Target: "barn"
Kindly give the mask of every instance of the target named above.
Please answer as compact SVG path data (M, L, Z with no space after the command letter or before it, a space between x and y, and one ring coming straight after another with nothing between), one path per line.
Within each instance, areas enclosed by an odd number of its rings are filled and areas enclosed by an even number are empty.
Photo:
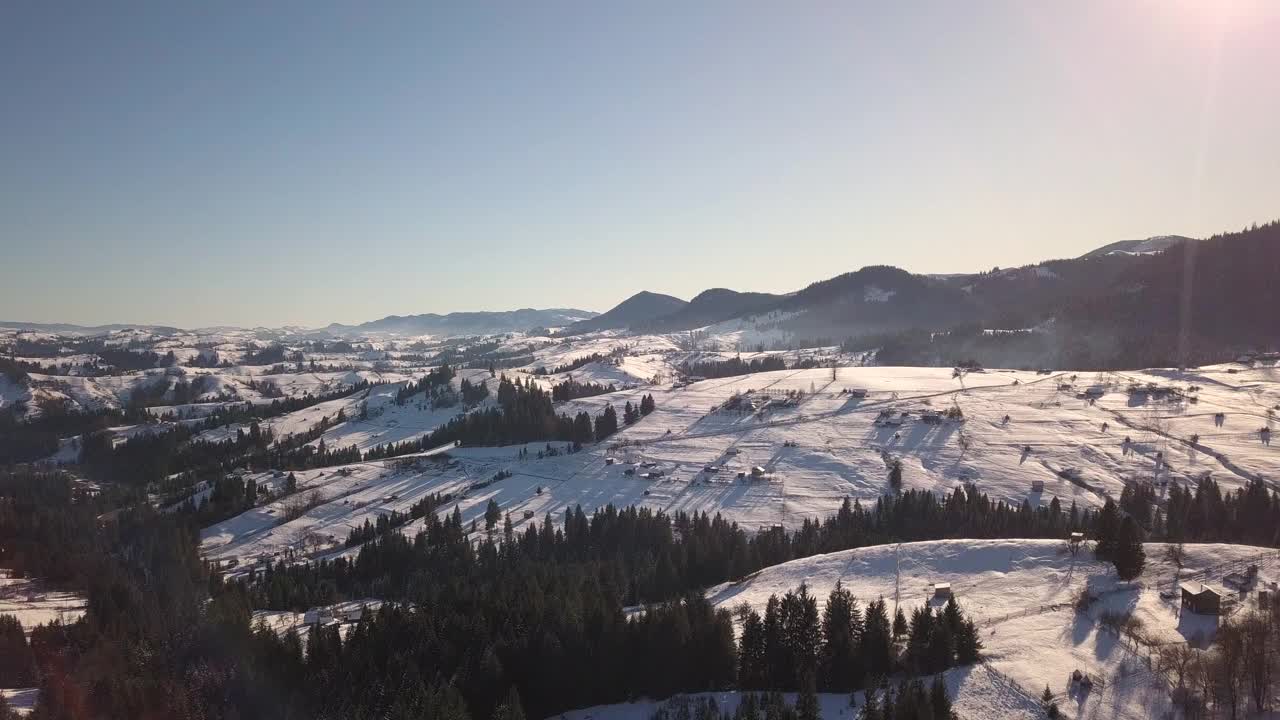
M1184 582L1179 585L1181 592L1181 603L1182 607L1198 614L1215 615L1220 614L1221 608L1222 593L1211 586L1198 582Z

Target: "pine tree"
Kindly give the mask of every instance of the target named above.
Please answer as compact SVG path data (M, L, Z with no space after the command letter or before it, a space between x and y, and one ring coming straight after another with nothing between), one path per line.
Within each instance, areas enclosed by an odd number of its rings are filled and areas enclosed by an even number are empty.
M612 404L608 404L601 415L596 418L595 425L595 439L598 441L604 440L618 430L618 421L616 412Z
M739 645L739 685L746 690L759 690L768 688L768 677L767 650L765 644L764 624L759 614L745 606L739 612L740 624L742 629Z
M891 671L891 630L884 599L878 599L868 605L865 617L862 646L866 673L874 678L888 676Z
M907 635L909 629L906 617L901 607L897 607L892 627L892 634L894 641L898 640Z
M492 531L501 517L501 511L495 500L491 498L487 505L484 517L485 521L486 530Z
M861 685L861 673L858 667L858 653L857 642L861 633L860 614L851 593L839 581L829 595L822 617L822 681L824 690L830 692L847 692Z
M1100 560L1112 560L1117 549L1121 524L1119 510L1114 501L1108 498L1098 515L1095 527L1095 556Z
M797 720L821 720L821 712L814 679L812 675L808 675L801 679L801 689L797 697L796 706L796 712Z
M1138 524L1131 516L1126 516L1122 522L1114 553L1112 558L1119 576L1123 580L1132 580L1141 575L1145 565L1145 553L1143 545L1143 533Z
M956 633L955 640L957 662L962 665L967 665L978 661L982 647L983 647L978 635L978 629L972 619L965 619L960 626L960 630Z
M900 460L894 459L889 467L888 481L891 487L896 490L902 488L902 465Z
M656 409L656 404L651 394L647 394L643 396L640 405L640 412L641 416L646 416Z
M791 661L786 644L782 616L782 603L776 595L771 595L766 604L763 626L764 645L768 671L768 687L775 688L791 686L794 681L791 675Z

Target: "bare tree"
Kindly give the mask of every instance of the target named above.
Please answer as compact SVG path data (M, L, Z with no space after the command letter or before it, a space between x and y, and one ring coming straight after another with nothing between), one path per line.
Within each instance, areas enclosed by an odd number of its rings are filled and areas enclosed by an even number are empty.
M1228 622L1222 625L1217 633L1215 647L1208 664L1208 674L1216 708L1220 711L1225 709L1231 719L1235 720L1239 717L1243 698L1245 650L1243 633L1238 625Z
M1270 646L1274 643L1268 618L1259 614L1251 614L1241 624L1245 672L1247 676L1249 691L1256 712L1260 713L1266 710L1273 693L1274 681L1274 661Z

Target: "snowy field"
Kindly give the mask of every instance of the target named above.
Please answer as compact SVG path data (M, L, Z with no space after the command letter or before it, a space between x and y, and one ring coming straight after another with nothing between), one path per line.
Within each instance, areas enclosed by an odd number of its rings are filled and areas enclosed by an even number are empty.
M24 689L0 689L0 695L4 696L8 702L10 709L14 711L20 716L24 717L29 714L34 710L39 694L39 688L26 688Z
M71 624L85 614L86 598L73 593L46 589L37 581L26 578L9 578L6 570L0 569L0 615L14 615L21 623L28 636L34 626L59 621Z
M1172 483L1189 484L1208 473L1229 491L1259 476L1274 486L1280 462L1280 445L1263 444L1259 429L1268 423L1267 409L1280 401L1275 369L1126 372L1122 374L1002 371L969 374L962 387L947 368L843 367L796 370L706 380L684 387L644 386L562 404L561 412L599 411L609 402L617 408L652 393L658 410L607 440L576 453L537 458L545 443L530 444L527 458L518 458L520 447L452 449L449 460L399 459L297 473L300 487L322 491L326 502L293 521L282 522L283 499L205 530L204 551L216 559L249 558L302 549L304 539L339 541L354 527L394 509L403 512L426 494L454 494L466 522L481 516L492 498L520 528L529 513L538 519L580 504L588 511L607 505L641 505L670 512L717 511L751 529L781 524L789 527L834 513L845 497L870 502L888 490L887 464L897 458L904 466L904 487L944 493L968 481L995 499L1018 503L1099 506L1131 480L1156 480L1161 494ZM383 415L333 428L324 436L330 446L354 443L362 446L419 436L449 417L409 403L401 407L370 402L370 407L386 407ZM965 419L927 422L925 414L958 406ZM1129 392L1132 385L1180 389L1182 397ZM735 394L757 403L754 411L722 409ZM513 476L482 488L473 488L503 470ZM276 421L300 428L307 424L287 415ZM750 478L756 466L765 471L761 479ZM642 480L642 474L658 471L662 477Z

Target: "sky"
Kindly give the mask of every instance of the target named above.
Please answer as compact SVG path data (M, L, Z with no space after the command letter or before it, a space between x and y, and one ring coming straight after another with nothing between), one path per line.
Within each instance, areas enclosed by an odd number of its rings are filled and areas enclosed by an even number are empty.
M0 5L0 321L269 326L359 322L393 314L554 306L603 311L641 289L688 297L710 287L781 293L874 263L931 273L975 271L1076 255L1112 241L1172 233L1201 237L1280 217L1280 4L1269 0L829 2L342 2L116 3L13 0Z

